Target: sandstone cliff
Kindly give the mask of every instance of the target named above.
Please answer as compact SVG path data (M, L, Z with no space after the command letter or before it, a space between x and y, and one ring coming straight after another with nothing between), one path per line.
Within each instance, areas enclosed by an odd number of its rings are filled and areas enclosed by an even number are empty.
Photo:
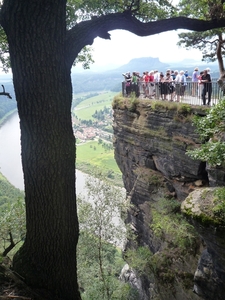
M197 281L196 270L201 270L201 254L207 251L207 242L202 241L203 235L192 225L186 221L185 216L181 213L180 204L192 191L209 186L225 184L225 173L223 169L208 169L205 162L193 160L185 154L187 150L197 146L201 143L192 124L192 116L196 114L205 115L204 110L199 107L191 107L186 104L130 99L131 100L116 97L113 104L114 112L114 137L115 157L118 165L122 171L124 184L132 205L128 212L126 221L129 226L131 234L124 254L130 267L130 271L136 279L134 284L139 290L139 299L163 299L167 300L178 299L199 299L199 295L205 299L223 299L207 297L207 290L203 293L204 287L209 287L213 278L207 283L207 276L201 276L202 284L200 289L194 282L194 277ZM208 230L203 226L202 230Z

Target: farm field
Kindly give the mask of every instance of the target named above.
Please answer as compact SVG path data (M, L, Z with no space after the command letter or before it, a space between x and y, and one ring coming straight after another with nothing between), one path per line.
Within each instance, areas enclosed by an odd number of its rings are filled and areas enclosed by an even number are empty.
M101 172L106 177L114 182L118 185L122 185L122 175L120 170L114 158L114 150L105 150L102 144L100 144L96 141L91 141L86 143L77 145L76 150L77 148L76 159L76 168L86 173L91 174L95 172Z
M92 116L95 112L96 110L100 110L104 108L105 107L111 107L111 104L114 96L119 93L113 92L105 92L96 96L86 99L80 103L75 107L74 112L77 118L83 120L95 120Z
M97 136L91 140L87 138L86 142L81 142L77 138L76 157L76 168L88 174L92 174L92 176L94 172L100 172L107 178L112 181L117 185L122 185L122 175L120 171L114 158L114 151L112 148L112 143L104 139L99 132L100 138ZM114 96L118 93L114 92L102 92L97 95L86 99L85 99L75 106L73 112L79 121L77 125L77 129L78 131L83 128L83 132L87 126L83 124L83 121L87 121L91 120L94 121L91 126L94 127L96 126L100 131L104 132L104 129L98 125L99 120L91 116L97 111L103 110L105 107L110 109ZM103 125L109 130L112 126L112 122L111 118L107 118L108 125ZM101 137L101 143L98 142ZM107 145L111 145L111 147L106 147Z

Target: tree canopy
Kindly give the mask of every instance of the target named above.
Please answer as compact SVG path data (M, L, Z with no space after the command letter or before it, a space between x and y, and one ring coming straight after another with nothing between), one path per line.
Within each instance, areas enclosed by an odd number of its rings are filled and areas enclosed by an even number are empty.
M122 1L102 1L98 0L94 1L64 0L66 7L66 11L65 15L67 28L65 41L67 46L68 61L71 65L75 60L83 62L88 62L91 58L87 46L93 44L94 39L98 36L104 39L110 39L109 31L117 29L127 30L140 36L145 36L152 35L167 31L179 29L186 29L201 32L212 29L225 27L225 17L223 1L211 1L207 0L193 1L181 0L178 5L173 5L170 1L164 0L153 0L143 1L139 0L135 1L130 0ZM5 69L9 68L8 52L9 54L7 40L1 26L0 31L0 59ZM4 0L0 15L0 24L4 25L4 12L10 2L9 0ZM83 65L88 68L88 64ZM76 40L79 39L79 44ZM191 46L186 44L187 47Z
M223 32L225 28L217 28L209 30L202 32L183 32L178 35L180 39L178 45L184 46L187 50L193 48L198 49L202 51L202 60L207 61L213 61L218 60L218 62L220 73L220 78L222 81L225 77L225 72L223 59L225 52L224 45L225 41ZM179 4L180 13L185 16L191 16L196 18L200 18L204 20L210 20L220 19L225 17L224 7L225 7L224 1L192 1L182 0Z

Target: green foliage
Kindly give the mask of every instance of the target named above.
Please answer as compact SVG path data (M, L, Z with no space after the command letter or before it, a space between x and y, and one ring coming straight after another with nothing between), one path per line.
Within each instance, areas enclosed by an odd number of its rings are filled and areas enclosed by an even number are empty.
M134 92L132 92L129 98L125 98L122 94L122 93L119 94L114 97L112 104L113 109L119 108L120 109L127 109L132 112L135 112L137 107L140 102L140 101L136 96Z
M141 246L143 247L139 247L135 250L131 249L128 249L125 253L126 259L129 263L130 266L134 269L140 274L145 273L146 269L146 267L151 261L153 257L153 254L147 246Z
M200 160L207 161L210 165L214 166L223 164L225 160L225 141L224 137L225 131L225 99L223 99L215 106L213 106L205 117L198 117L194 118L194 124L197 128L197 132L198 132L202 140L205 144L201 145L201 147L197 149L187 151L187 154L194 159L198 159Z
M217 188L214 195L215 196L214 200L214 204L213 211L214 215L224 223L225 221L225 187L220 187L222 188Z
M178 4L179 14L180 16L184 16L189 17L198 18L206 20L214 19L215 17L218 19L222 18L224 15L224 11L225 5L221 3L223 1L219 0L210 1L208 0L197 0L199 1L191 0L180 0Z
M7 208L8 204L16 202L18 198L22 198L24 197L24 193L10 184L8 180L0 173L0 209L2 210L5 208Z
M4 253L4 256L8 254L17 244L25 238L26 227L25 223L25 212L24 199L20 198L14 202L10 204L3 208L0 214L0 241L1 253Z
M224 56L225 52L223 47L224 43L223 29L215 29L202 32L187 32L179 34L178 35L180 39L178 43L179 46L183 46L187 49L197 49L202 51L204 61L215 61L217 58L217 50L219 45L221 52L222 57ZM197 0L199 1L191 0L181 0L178 5L179 11L180 9L179 15L207 20L224 18L225 14L225 7L220 0L211 1L205 0Z
M112 114L111 107L108 107L104 106L104 108L99 110L96 110L94 114L93 113L92 117L98 120L102 120L101 121L105 120L106 115L110 115L108 116L112 117Z
M214 166L218 166L222 164L225 160L225 143L223 142L214 142L210 141L205 144L201 145L202 146L198 149L193 150L189 150L188 149L187 154L194 159L198 159L203 161L207 161L210 165Z
M3 71L6 73L7 73L10 67L10 63L9 50L7 38L5 33L2 27L0 25L0 60L2 67Z
M129 11L134 14L136 13L139 18L144 21L151 20L155 20L159 19L166 18L175 13L176 9L169 1L165 0L149 1L140 0L142 1L136 1L128 0L124 1L104 0L105 1L97 0L93 1L85 0L82 1L78 0L69 0L68 3L70 7L70 13L68 12L69 17L73 15L71 14L76 14L77 18L75 21L86 20L98 15L103 15L112 13L117 12ZM72 20L72 17L69 18Z
M6 178L0 173L0 254L4 255L8 255L9 252L11 257L15 250L15 246L24 238L25 234L25 216L24 197L24 193L10 184Z
M82 230L79 239L77 255L78 255L78 281L80 288L82 299L85 300L107 299L124 300L128 299L127 296L131 291L129 285L119 281L119 275L122 268L125 262L123 261L121 251L111 244L104 241L102 241L101 248L101 260L102 268L100 272L99 258L98 239L96 236L87 234L88 233ZM102 275L102 271L103 273L103 278Z
M211 30L203 32L188 32L182 33L178 35L180 40L179 40L178 44L179 46L183 46L188 50L193 48L202 51L202 56L203 54L202 60L208 62L213 62L217 60L217 55L218 39L221 38L224 40L224 38L222 34L222 30L216 29L215 30ZM224 56L225 52L223 48L221 48L222 56Z
M117 241L124 238L124 232L123 227L121 223L120 217L120 213L125 209L127 204L125 200L125 196L121 189L113 186L112 184L105 180L102 174L91 174L95 177L88 177L86 181L87 195L88 199L91 199L91 201L87 201L86 199L78 197L79 211L79 221L80 227L83 231L84 229L91 234L94 234L101 237L105 241L110 242L117 243ZM111 221L115 218L116 224Z
M186 104L182 104L178 106L178 111L177 109L178 113L180 113L186 115L191 114L193 110L191 106L191 105Z
M78 55L76 59L73 64L74 66L78 63L82 63L82 67L85 69L89 69L90 68L90 64L93 64L94 62L94 60L92 58L92 51L93 51L91 47L85 46Z
M160 239L164 240L168 243L169 247L178 248L180 252L184 251L185 252L190 249L195 245L196 239L196 235L194 229L194 227L187 222L180 213L180 204L177 200L173 199L161 199L155 206L152 211L153 217L153 221L151 225L151 229L153 230L155 236L159 237Z
M125 108L125 104L126 102L124 96L123 97L122 93L117 94L113 99L112 106L113 109L119 108L123 109Z
M183 272L180 271L181 267L180 263L186 259L191 253L195 255L195 253L198 241L198 237L193 226L186 222L183 216L180 212L180 203L174 199L160 199L151 207L152 217L152 222L150 227L153 232L156 244L158 238L163 243L160 250L153 254L148 247L139 247L136 249L130 249L125 253L126 259L131 267L135 269L140 274L147 274L147 276L157 283L157 281L167 289L172 290L175 279L176 279L188 289L192 286L189 273ZM193 274L191 274L192 278L193 280ZM177 265L176 262L180 262Z
M132 112L135 112L137 107L140 102L138 98L136 97L134 92L132 93L131 94L129 99L128 97L127 106L128 110Z
M121 256L121 251L117 249L115 245L123 243L125 236L125 229L121 222L120 215L122 210L127 209L127 205L121 190L112 186L101 178L101 180L94 178L86 180L87 194L87 199L78 197L78 212L80 228L80 237L78 245L78 280L83 299L108 299L127 299L130 289L117 279L124 263Z

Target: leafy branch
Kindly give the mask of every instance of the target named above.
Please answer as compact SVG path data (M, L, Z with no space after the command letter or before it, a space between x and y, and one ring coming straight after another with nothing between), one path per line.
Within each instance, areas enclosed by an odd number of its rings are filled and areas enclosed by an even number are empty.
M203 161L207 161L210 165L214 166L218 166L222 165L225 161L225 99L222 99L218 104L210 109L208 113L205 117L194 117L194 124L197 128L196 130L200 137L203 143L199 148L192 150L187 151L187 155L188 155L194 159L198 159Z

